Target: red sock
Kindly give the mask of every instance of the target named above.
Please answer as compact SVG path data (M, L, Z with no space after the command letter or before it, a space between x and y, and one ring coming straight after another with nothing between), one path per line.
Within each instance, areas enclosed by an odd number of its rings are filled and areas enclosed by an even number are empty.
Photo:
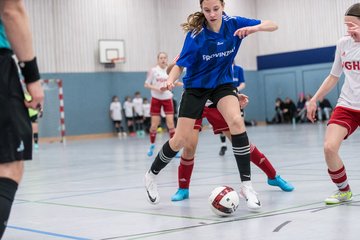
M255 145L251 144L250 149L250 160L257 166L266 174L269 179L274 179L276 175L276 171L270 162L263 153L260 152Z
M175 128L173 128L169 129L170 140L174 135L175 133Z
M192 173L194 164L194 158L190 159L185 159L182 157L181 156L180 164L178 168L178 178L179 188L188 189L189 187Z
M156 143L155 142L157 131L156 130L154 131L150 131L150 135L149 133L150 137L150 143L152 144Z
M350 189L350 187L348 183L347 178L346 171L344 166L342 166L339 170L335 171L334 172L328 169L328 174L329 172L330 177L332 180L337 186L340 191L349 191Z

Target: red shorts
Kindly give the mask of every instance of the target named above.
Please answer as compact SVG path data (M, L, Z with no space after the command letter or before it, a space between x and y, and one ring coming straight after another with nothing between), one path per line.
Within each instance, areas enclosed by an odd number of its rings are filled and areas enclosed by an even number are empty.
M336 124L342 126L346 128L348 132L344 139L348 138L357 128L360 124L360 111L353 110L345 107L338 106L337 108L336 106L327 125L332 124Z
M207 118L207 119L211 125L212 125L214 134L219 134L223 132L224 131L229 131L229 128L225 120L220 113L217 108L213 108L205 107L203 111L202 118L196 120L194 127L194 129L201 130L202 126L202 120L203 118Z
M167 115L174 114L174 108L172 99L168 99L162 100L154 98L152 98L151 101L151 105L150 110L151 116L160 116L161 107L163 107L164 113Z

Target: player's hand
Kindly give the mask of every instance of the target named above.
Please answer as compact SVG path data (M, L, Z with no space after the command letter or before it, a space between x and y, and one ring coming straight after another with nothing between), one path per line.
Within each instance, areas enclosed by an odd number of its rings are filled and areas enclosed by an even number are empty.
M360 42L360 26L352 22L345 22L345 25L346 23L348 29L347 30L348 34L357 42Z
M313 124L316 120L316 115L317 105L315 100L311 99L308 104L307 107L307 117Z
M243 109L248 105L249 101L248 96L244 94L238 94L239 104L240 104L240 108Z
M234 36L237 36L242 39L243 38L244 38L249 35L258 31L258 27L256 26L249 26L251 27L246 27L237 29L234 33Z
M25 104L27 108L31 108L39 111L39 115L42 115L43 106L44 96L44 92L42 87L40 81L36 81L28 84L26 84L26 87L28 92L31 97L31 101L26 101L25 99Z
M176 85L172 82L167 81L164 85L164 86L160 88L161 91L165 91L170 90L171 91L175 86Z

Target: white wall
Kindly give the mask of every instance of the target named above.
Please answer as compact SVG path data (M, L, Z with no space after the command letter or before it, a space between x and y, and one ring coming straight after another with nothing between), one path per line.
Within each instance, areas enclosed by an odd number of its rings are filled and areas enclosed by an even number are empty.
M43 72L85 72L104 71L104 67L99 63L98 50L98 39L124 39L126 46L126 52L127 64L119 64L115 70L130 71L142 71L152 65L156 62L156 57L159 47L159 31L156 27L158 24L157 0L43 0L25 0L31 19L35 41L35 45L39 61L40 67Z
M42 72L85 72L110 71L99 64L98 55L98 39L125 39L127 63L118 65L112 71L146 71L152 66L156 64L156 56L159 51L164 51L168 52L170 60L180 51L183 43L184 35L179 25L184 22L189 14L200 9L198 0L25 0L29 13L33 30L35 46ZM343 15L348 6L358 1L352 0L226 0L225 11L230 15L239 15L244 17L275 20L279 26L279 31L272 33L261 33L251 36L244 40L236 60L241 65L248 70L256 70L256 56L260 55L313 48L335 45L337 39L346 33L343 22Z
M270 35L263 34L259 34L259 55L299 50L335 45L338 39L346 33L344 23L343 17L347 8L359 1L353 0L256 0L257 16L262 19L270 19L276 22L279 26L279 30Z

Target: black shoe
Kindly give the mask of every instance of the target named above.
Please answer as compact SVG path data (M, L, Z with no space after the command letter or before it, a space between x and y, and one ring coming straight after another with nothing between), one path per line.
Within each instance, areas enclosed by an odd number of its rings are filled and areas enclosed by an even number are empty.
M222 146L219 153L220 156L224 156L225 154L225 150L226 152L227 148L226 146Z

